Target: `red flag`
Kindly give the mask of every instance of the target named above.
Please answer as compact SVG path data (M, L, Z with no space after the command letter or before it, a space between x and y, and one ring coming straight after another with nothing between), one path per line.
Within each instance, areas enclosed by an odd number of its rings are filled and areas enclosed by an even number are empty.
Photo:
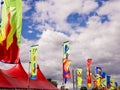
M90 71L90 66L92 62L92 59L88 59L87 62L87 84L90 89L92 85L92 73Z
M17 63L19 62L19 58L20 42L21 36L22 20L22 0L4 0L4 3L2 13L2 21L0 31L0 61L7 63Z

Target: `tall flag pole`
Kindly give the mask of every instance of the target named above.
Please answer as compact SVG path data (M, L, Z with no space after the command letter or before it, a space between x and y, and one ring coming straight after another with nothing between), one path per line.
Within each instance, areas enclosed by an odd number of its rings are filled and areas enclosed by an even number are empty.
M102 87L101 83L102 84L101 82L102 78L101 74L102 76L102 68L98 66L97 65L95 69L96 77L96 84L98 88L102 88L101 85Z
M101 74L101 85L103 90L106 90L107 84L106 78L106 74L107 73L103 72Z
M30 55L31 59L30 57L31 70L30 78L34 80L37 79L37 56L38 52L37 54L38 50L38 45L33 45L35 46L31 46Z
M107 90L110 90L110 80L111 76L107 75L106 79L107 77Z
M4 0L4 2L2 10L2 19L0 31L0 61L7 63L18 63L19 61L19 54L20 46L21 36L22 20L22 0Z
M88 59L87 62L87 84L88 88L91 88L92 86L92 74L90 70L90 66L92 62L92 59Z
M82 85L82 68L77 68L77 87L81 87Z
M113 78L110 78L110 86L111 90L115 90L116 86L115 88L115 82Z
M69 79L71 75L70 74L70 69L69 68L71 63L69 59L68 61L68 59L70 52L70 45L69 41L65 41L67 42L64 42L63 49L63 62L62 60L63 66L63 79L64 83L67 83L67 79Z

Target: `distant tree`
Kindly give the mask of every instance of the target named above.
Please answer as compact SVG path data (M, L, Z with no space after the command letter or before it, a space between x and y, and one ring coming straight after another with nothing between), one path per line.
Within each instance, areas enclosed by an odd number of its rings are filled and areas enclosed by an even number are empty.
M47 80L56 87L57 87L58 84L57 81L54 81L50 78L47 79Z
M92 88L92 90L98 90L98 88Z
M84 86L79 89L81 90L87 90L87 87Z

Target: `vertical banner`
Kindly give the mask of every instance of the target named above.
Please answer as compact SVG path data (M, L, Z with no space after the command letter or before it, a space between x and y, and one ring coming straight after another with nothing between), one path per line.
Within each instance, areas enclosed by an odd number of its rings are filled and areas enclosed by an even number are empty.
M21 36L22 20L22 0L4 0L4 2L2 10L2 19L0 31L0 61L7 63L18 63L19 61L19 56L20 44Z
M91 88L92 86L92 74L90 70L90 66L92 62L92 59L88 59L87 62L87 84L88 88Z
M106 74L107 73L103 72L101 74L101 84L102 88L106 88L107 86L106 78Z
M96 67L96 72L94 73L101 75L102 71L102 68L97 66Z
M69 68L71 63L70 62L68 59L68 57L70 53L70 45L69 41L65 41L67 42L64 42L63 49L63 78L65 83L66 83L68 78L70 78L70 69Z
M115 90L115 82L113 78L110 78L110 86L111 90Z
M63 49L63 60L69 59L68 58L68 57L70 53L70 45L69 41L65 41L67 42L64 42Z
M82 86L82 68L77 68L77 86L80 87Z
M110 90L110 80L111 76L107 76L107 90Z
M102 75L101 77L102 73L102 68L97 66L95 67L96 79L96 84L98 88L102 88ZM104 79L103 78L103 80L104 80Z
M30 57L31 63L31 74L30 78L33 79L37 79L37 61L36 63L37 58L38 46L39 45L34 45L36 46L31 46L30 54L31 58Z

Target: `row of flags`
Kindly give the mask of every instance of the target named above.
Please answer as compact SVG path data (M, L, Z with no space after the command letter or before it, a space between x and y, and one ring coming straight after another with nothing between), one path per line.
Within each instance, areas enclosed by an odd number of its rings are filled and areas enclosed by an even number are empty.
M64 42L63 47L63 58L62 63L63 61L63 79L65 83L66 83L68 79L69 79L71 75L70 74L70 69L69 68L71 63L69 59L68 58L70 54L70 45L69 41L65 41L67 42Z
M2 16L1 18L2 20L0 28L0 61L6 63L10 63L10 64L14 63L18 63L19 62L19 58L20 44L21 38L22 20L22 0L4 0L4 3L2 0L0 3L3 4L2 9ZM103 88L114 88L116 84L111 76L106 75L106 73L102 71L101 67L96 67L96 71L95 75L92 75L90 68L92 61L92 59L88 59L87 62L87 85L89 88L92 87L92 76L94 76L94 87ZM71 76L70 71L70 65L71 63L69 59L70 51L70 45L69 41L65 41L63 47L63 61L62 59L63 67L63 79L66 84L67 81L70 77ZM31 73L30 78L32 79L36 79L37 77L36 78L37 70L36 72L37 65L36 61L38 46L36 45L31 47L31 62L30 60L31 66ZM79 68L77 70L77 85L80 86L82 85L82 70L83 69Z
M87 87L90 88L94 88L92 87L97 88L104 90L116 90L114 89L118 88L118 83L114 81L114 79L109 75L108 75L104 72L103 72L101 67L97 66L95 68L95 73L93 76L91 70L90 71L90 66L92 62L92 59L88 59L87 62ZM83 80L82 75L82 68L77 68L76 73L77 71L77 82L76 80L77 87L81 87L82 85L82 78Z
M92 59L88 59L87 62L87 87L89 88L93 87L95 88L99 88L103 90L112 90L110 89L114 90L117 86L117 82L115 82L113 78L105 73L106 72L103 72L101 67L97 66L96 66L95 70L95 74L93 76L90 68L92 63ZM70 60L68 58L70 54L70 45L69 41L65 41L67 42L64 42L63 47L63 75L64 83L67 83L67 81L70 77L71 76L70 69ZM83 72L82 68L77 68L76 70L76 74L77 78L76 81L77 87L81 87L82 85L82 78L83 80L82 75L82 70Z

